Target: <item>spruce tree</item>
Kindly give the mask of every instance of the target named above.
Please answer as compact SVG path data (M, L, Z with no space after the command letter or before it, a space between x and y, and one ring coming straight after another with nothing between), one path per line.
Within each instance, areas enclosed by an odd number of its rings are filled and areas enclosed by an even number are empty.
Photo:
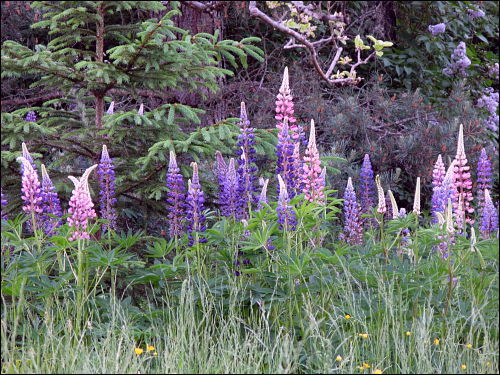
M17 109L8 113L2 113L2 176L9 168L7 186L12 190L18 189L15 158L20 154L21 142L27 142L33 155L41 159L53 170L57 180L62 178L67 192L72 188L66 178L68 174L78 175L87 167L98 162L103 143L107 145L110 155L115 160L117 194L122 206L139 203L159 209L165 187L164 178L170 150L198 161L203 157L213 157L215 149L228 152L237 133L236 119L226 119L219 123L201 127L190 133L183 130L189 125L199 125L201 110L176 102L176 92L186 90L200 93L215 92L221 77L232 75L232 71L223 67L228 62L235 69L239 63L246 67L248 55L260 61L264 52L254 44L259 38L251 37L239 41L219 40L218 30L214 34L202 33L194 35L174 25L174 17L179 14L179 2L137 1L44 1L31 4L44 15L40 22L33 24L31 28L47 30L51 39L46 45L37 45L32 49L12 41L5 41L2 46L2 77L34 77L33 87L41 87L54 98L36 107ZM112 114L105 113L109 103L118 98L127 98L129 106L125 109L116 107ZM145 107L143 115L137 109L149 98L158 98L162 104L152 108ZM37 121L24 121L29 110L37 113Z

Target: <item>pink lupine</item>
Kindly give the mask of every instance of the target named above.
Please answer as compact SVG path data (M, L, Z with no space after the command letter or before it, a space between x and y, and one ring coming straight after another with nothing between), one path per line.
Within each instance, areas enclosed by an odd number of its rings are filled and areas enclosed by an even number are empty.
M72 233L69 239L71 241L79 239L90 239L87 229L89 219L92 219L96 217L96 211L93 209L94 205L92 202L88 185L88 180L90 173L99 165L95 164L87 169L80 179L70 176L69 177L75 186L69 204L70 207L68 211L70 215L67 219L68 223L72 229Z
M466 223L472 224L474 220L466 214L471 214L474 212L474 208L472 207L471 202L473 200L470 168L467 164L467 160L464 148L463 129L462 123L460 126L457 149L457 153L455 157L455 165L454 167L456 194L454 201L454 210L456 215L458 211L464 213ZM458 207L459 202L465 206L459 210Z
M414 199L413 211L418 217L420 214L420 177L417 177L415 194Z
M293 116L294 114L294 110L293 97L290 90L289 81L288 68L285 66L282 83L277 96L276 105L276 112L275 119L278 120L276 127L281 131L283 124L287 119L290 132L293 139L296 140L303 137L303 128L295 124L297 119Z
M41 185L37 173L28 159L24 157L18 157L17 160L23 165L22 184L22 200L24 201L23 210L26 214L30 215L38 221L39 221L43 210L42 207L42 202Z
M311 202L315 201L322 204L324 200L324 181L321 176L322 172L321 163L318 150L317 151L315 131L314 120L311 120L311 124L310 135L308 145L305 151L303 169L303 175L302 179L304 184L303 191L305 194L305 199Z
M433 180L432 179L433 193L431 202L432 208L432 223L437 223L437 219L436 212L444 210L444 204L440 200L440 195L441 197L440 191L446 172L444 164L441 155L439 155L434 167L432 174Z

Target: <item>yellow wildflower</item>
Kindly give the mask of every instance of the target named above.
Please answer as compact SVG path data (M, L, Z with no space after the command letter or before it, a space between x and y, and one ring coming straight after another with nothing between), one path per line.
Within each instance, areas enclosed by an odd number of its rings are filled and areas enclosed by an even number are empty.
M149 353L149 351L154 351L155 349L155 347L150 345L147 345L146 349Z
M382 370L378 369L376 369L371 373L374 374L383 374Z
M339 354L336 358L336 361L341 362L343 359Z
M367 363L363 363L363 367L367 369L371 368L371 366Z
M365 368L362 366L358 366L358 368L360 371L364 371Z
M159 354L156 352L154 352L153 355L156 356Z
M472 348L472 344L467 344L466 347L468 348Z
M343 317L345 317L345 319L351 319L351 315L347 314Z
M462 363L461 368L463 370L467 369L467 367L464 363L463 365Z
M142 354L144 350L141 348L135 348L134 350L135 354L140 355Z
M359 333L358 336L366 339L366 337L367 339L369 335L366 333Z
M408 337L409 335L410 337L411 333L410 331L406 331L405 333Z
M438 338L435 338L433 342L434 342L435 345L439 345L440 341Z

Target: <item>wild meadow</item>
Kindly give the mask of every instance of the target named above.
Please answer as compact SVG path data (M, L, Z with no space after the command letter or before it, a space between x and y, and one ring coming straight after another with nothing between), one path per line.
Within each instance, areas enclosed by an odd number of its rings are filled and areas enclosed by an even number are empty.
M293 86L299 68L276 61L260 43L275 36L223 39L217 31L193 33L182 27L182 15L197 11L217 19L225 2L69 2L5 2L20 17L26 16L40 40L35 43L23 34L2 42L2 78L14 97L2 98L1 295L1 373L498 373L499 364L498 91L498 52L486 42L498 39L498 5L434 2L445 22L425 26L419 38L431 56L424 71L439 76L423 94L408 88L401 73L399 92L381 88L382 77L362 88L363 74L381 77L380 71L363 70L379 58L396 66L403 51L381 37L350 35L348 14L365 15L361 1L339 9L314 2L237 2L225 12L249 12L249 20L270 25L291 38L286 48L305 47L326 95L339 91L330 108L319 104L312 115L303 102L321 100L305 94L309 85ZM271 100L248 93L224 97L233 114L209 122L210 107L198 109L185 94L195 92L209 101L235 72L267 64L274 70ZM313 53L329 32L335 55L326 72L320 67L326 62ZM466 43L455 38L477 23L474 36ZM277 11L292 18L282 23ZM34 99L20 97L20 92L35 95ZM481 7L497 16L493 22Z

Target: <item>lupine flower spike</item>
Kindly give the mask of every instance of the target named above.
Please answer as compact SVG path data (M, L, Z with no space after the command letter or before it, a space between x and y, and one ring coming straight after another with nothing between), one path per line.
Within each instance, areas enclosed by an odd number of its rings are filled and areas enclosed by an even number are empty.
M262 209L263 205L268 203L267 196L267 188L269 181L269 179L265 179L261 178L261 182L262 188L259 198L258 203L258 210Z
M24 201L23 210L26 214L31 216L40 224L42 209L42 204L41 185L37 174L35 170L27 159L23 157L18 157L17 161L23 164L22 187L22 200ZM28 228L30 231L33 227L28 224Z
M441 186L436 189L433 198L433 216L437 218L439 213L444 213L446 209L446 204L449 198L453 201L455 198L455 190L456 192L455 183L455 176L454 171L455 161L452 161L446 173Z
M362 214L369 214L371 209L375 204L375 188L373 172L371 162L368 154L365 154L361 169L360 176L360 198L361 204Z
M484 206L484 191L487 190L491 191L492 187L492 168L491 163L486 153L486 151L483 147L478 163L477 168L477 184L476 188L477 194L477 198L479 209L480 215Z
M250 122L247 113L245 103L241 102L240 119L240 133L238 136L237 146L239 147L237 151L238 159L238 188L240 198L241 212L244 219L248 213L248 208L250 204L255 202L256 198L256 185L255 187L256 179L255 173L257 170L255 163L255 139L254 128L250 127Z
M417 177L416 187L414 201L413 207L413 211L418 217L420 214L420 177Z
M281 86L278 93L276 103L276 120L278 120L276 126L280 131L284 123L287 122L293 140L301 139L301 140L305 141L305 137L303 129L301 126L296 125L296 119L294 116L294 110L293 97L290 90L288 68L285 67Z
M451 255L451 251L449 249L449 245L454 243L454 229L452 205L452 199L448 197L445 213L443 216L443 212L437 212L437 216L439 224L441 227L445 226L447 235L439 235L438 237L441 241L438 246L441 257L445 259Z
M167 206L169 222L169 233L171 238L179 237L184 231L184 218L187 205L185 202L186 198L184 182L183 177L177 165L175 153L170 150L170 156L169 165L166 177L166 185L168 190L167 195Z
M241 208L239 204L238 182L237 175L235 167L235 162L234 158L231 158L229 164L226 175L224 183L223 195L221 200L222 206L222 215L228 217L232 217L236 219L241 216Z
M432 219L432 223L437 223L437 219L436 212L442 211L442 203L444 203L440 201L440 189L443 183L444 178L445 174L445 167L441 155L438 155L438 158L435 164L432 176L433 176L432 187L433 185L433 192L431 204L432 206L432 213L431 211Z
M360 206L356 200L356 196L351 177L349 177L346 189L344 195L344 200L343 204L344 210L344 230L339 238L352 245L357 244L363 244L363 230L360 217Z
M69 204L70 207L68 211L70 215L67 219L69 225L72 233L69 239L71 241L79 239L90 239L87 229L89 220L95 218L96 216L95 210L93 209L94 205L91 198L88 184L88 180L90 173L99 166L96 164L87 169L79 179L69 175L69 178L75 185Z
M311 120L310 136L307 148L305 151L303 170L303 181L304 185L303 190L305 194L305 199L311 202L315 201L321 204L324 203L324 185L321 176L322 171L321 166L321 162L319 157L319 153L317 149L316 142L315 129L314 120Z
M4 213L3 209L8 203L8 202L5 198L4 194L3 193L3 188L1 191L1 219L3 220L7 220L8 218L6 214Z
M279 190L278 204L277 208L279 228L281 229L285 228L287 230L295 230L297 222L295 212L294 213L293 208L289 203L289 198L287 190L286 185L282 177L278 174Z
M32 167L35 171L36 172L38 171L33 159L30 153L27 148L26 144L23 141L22 144L22 156L27 160L28 160ZM21 174L23 174L24 170L24 165L22 162L21 167Z
M114 104L115 104L113 100L110 104L110 105L107 111L107 114L113 114L114 112Z
M483 238L489 238L490 234L498 230L498 211L496 207L495 207L493 203L488 188L484 192L485 201L481 219L480 231Z
M381 185L380 178L378 174L375 178L376 185L378 194L378 203L377 212L384 215L387 210L386 205L386 201L384 191Z
M399 218L400 216L399 211L396 200L391 190L388 190L388 195L390 199L392 211L392 218L395 219Z
M471 179L470 168L467 164L467 160L464 148L463 125L461 124L460 126L457 149L457 153L454 160L455 164L454 168L455 178L456 196L454 200L454 208L456 213L458 209L459 197L463 197L461 201L464 206L461 210L464 212L466 224L467 223L473 224L474 220L468 215L473 213L474 209L471 204L473 198L471 190L472 190L472 183Z
M188 181L188 195L186 200L188 205L186 215L187 227L187 231L189 234L189 241L188 246L193 246L196 241L196 235L198 235L198 240L200 244L206 242L206 238L202 237L202 232L206 231L205 221L205 217L203 213L204 209L204 195L199 181L198 166L196 162L191 163L193 170L193 179Z
M144 106L141 102L138 112L139 115L143 115L144 113Z
M101 158L97 170L100 188L99 196L100 194L100 215L102 219L108 220L108 223L103 225L103 230L112 229L116 229L116 211L114 206L116 202L115 193L115 178L114 165L109 155L106 145L103 145Z
M295 159L295 150L298 143L294 143L293 139L291 138L286 118L278 135L278 143L276 147L277 164L276 173L277 175L281 175L286 184L291 199L295 194L299 171L295 169L297 166Z
M228 167L220 151L216 151L215 155L216 159L215 173L218 179L219 189L219 204L223 204L223 196L224 188L226 177Z
M58 196L55 187L52 182L48 174L44 164L41 165L42 175L41 195L42 197L42 208L43 212L42 219L42 223L45 233L47 234L51 233L54 229L58 227L62 224L60 218L62 217L62 213ZM48 215L54 215L52 217Z

